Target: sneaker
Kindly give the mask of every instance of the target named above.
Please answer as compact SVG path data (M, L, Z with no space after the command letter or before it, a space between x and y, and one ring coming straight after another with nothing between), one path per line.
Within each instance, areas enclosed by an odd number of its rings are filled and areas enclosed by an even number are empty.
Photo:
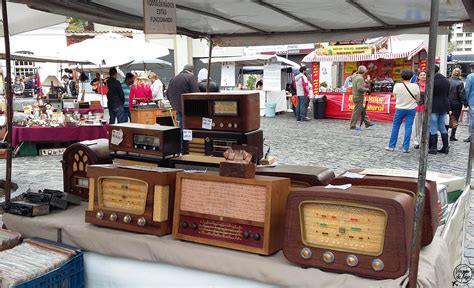
M403 149L403 153L409 153L412 152L408 149Z
M386 146L385 150L390 151L391 151L391 152L395 150L395 148L387 147Z
M308 117L306 117L302 119L304 120L302 121L309 121L312 119Z
M358 127L351 127L350 130L355 131L362 131L362 129Z
M414 149L419 149L420 147L418 144L416 145L414 145Z
M370 127L374 127L377 125L374 123L372 123L368 125L367 124L366 129L372 128Z
M464 140L462 141L466 142L470 142L471 141L471 137L469 137Z

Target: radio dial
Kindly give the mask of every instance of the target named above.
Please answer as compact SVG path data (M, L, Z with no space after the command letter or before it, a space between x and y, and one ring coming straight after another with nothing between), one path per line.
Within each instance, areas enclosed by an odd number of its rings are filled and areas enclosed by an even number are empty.
M132 220L130 215L126 215L125 217L124 215L123 222L127 224L131 223L131 219Z
M193 230L197 230L198 226L196 223L192 223L191 225L191 229Z
M212 127L215 127L216 125L214 121L212 124Z
M186 222L181 222L181 227L185 229L188 228L188 223Z
M205 141L209 143L211 141L209 137L207 137L206 136Z
M219 127L223 128L224 127L224 123L221 123L220 122Z
M300 253L301 257L304 259L310 259L312 256L312 251L308 248L303 248Z
M333 263L334 261L334 254L332 252L326 251L323 255L323 261L326 263Z
M110 221L116 222L115 221L117 220L117 214L116 213L112 213L109 217Z
M142 227L145 226L146 222L146 219L143 217L142 217L138 219L137 224Z
M134 145L134 148L137 149L138 147L138 145Z
M374 259L372 262L372 269L373 267L374 271L377 271L378 272L383 270L384 268L384 262L380 259Z
M234 128L238 128L238 124L236 123L234 123Z
M242 235L244 239L248 239L250 237L250 233L246 231L242 233Z
M228 123L228 128L232 128L232 123Z
M358 260L357 256L353 255L348 255L346 259L346 261L347 265L348 265L352 267L354 267L358 265Z
M255 233L254 235L253 233L253 238L255 241L259 241L261 239L261 235L259 233Z
M96 214L96 219L101 220L102 220L104 215L102 211L98 211Z

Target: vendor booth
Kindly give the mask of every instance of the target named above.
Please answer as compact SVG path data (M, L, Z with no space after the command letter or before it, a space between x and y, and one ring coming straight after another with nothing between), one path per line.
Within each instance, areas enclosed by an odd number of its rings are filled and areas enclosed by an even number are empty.
M313 90L317 94L327 96L326 117L340 119L350 119L354 105L352 101L352 76L360 65L368 67L368 72L365 76L367 85L370 85L371 95L366 97L367 105L366 110L370 119L381 121L392 121L395 111L395 98L391 96L394 83L401 81L401 74L402 70L426 69L427 46L423 40L413 40L401 41L393 37L387 37L374 41L368 40L359 42L358 44L337 42L333 45L321 46L303 58L302 62L311 63L311 71ZM320 81L321 77L327 66L327 62L337 62L335 78L331 79L330 83Z

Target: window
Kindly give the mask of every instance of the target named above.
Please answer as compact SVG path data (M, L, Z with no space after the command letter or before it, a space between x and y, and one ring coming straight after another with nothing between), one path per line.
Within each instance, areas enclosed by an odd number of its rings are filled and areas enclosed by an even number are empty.
M461 40L459 40L457 41L456 42L457 45L462 45L463 43L463 41Z
M468 51L472 51L472 48L466 48L463 50Z
M465 44L472 44L472 40L467 40L466 39Z
M457 33L457 35L456 36L460 38L464 37L463 36L463 33Z
M463 49L461 48L457 48L456 52L457 51L463 51Z
M466 37L472 37L472 33L466 33Z

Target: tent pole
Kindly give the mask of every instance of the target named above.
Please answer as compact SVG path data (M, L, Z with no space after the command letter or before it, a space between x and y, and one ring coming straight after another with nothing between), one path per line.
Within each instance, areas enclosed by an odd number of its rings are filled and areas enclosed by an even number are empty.
M206 92L209 92L210 77L211 71L211 63L212 55L213 43L211 35L208 40L209 49L208 64L207 82L206 87Z
M422 134L420 146L420 151L417 188L415 208L415 218L412 237L411 250L412 252L409 267L409 279L408 288L416 288L416 286L419 262L419 258L421 241L421 230L422 225L425 196L425 185L428 160L428 142L430 126L430 116L432 109L432 104L435 69L435 61L438 26L439 4L439 0L431 0L431 9L429 35L428 60L428 77L425 94L425 108L422 123Z
M10 43L8 21L7 4L7 0L2 0L2 9L3 25L5 52L6 70L5 85L5 90L7 105L7 145L6 149L7 153L6 164L5 195L5 202L4 206L5 210L8 210L10 206L11 196L12 154L12 149L11 145L12 141L12 134L13 104L12 102L13 100L11 88L12 87L11 78L11 64Z

